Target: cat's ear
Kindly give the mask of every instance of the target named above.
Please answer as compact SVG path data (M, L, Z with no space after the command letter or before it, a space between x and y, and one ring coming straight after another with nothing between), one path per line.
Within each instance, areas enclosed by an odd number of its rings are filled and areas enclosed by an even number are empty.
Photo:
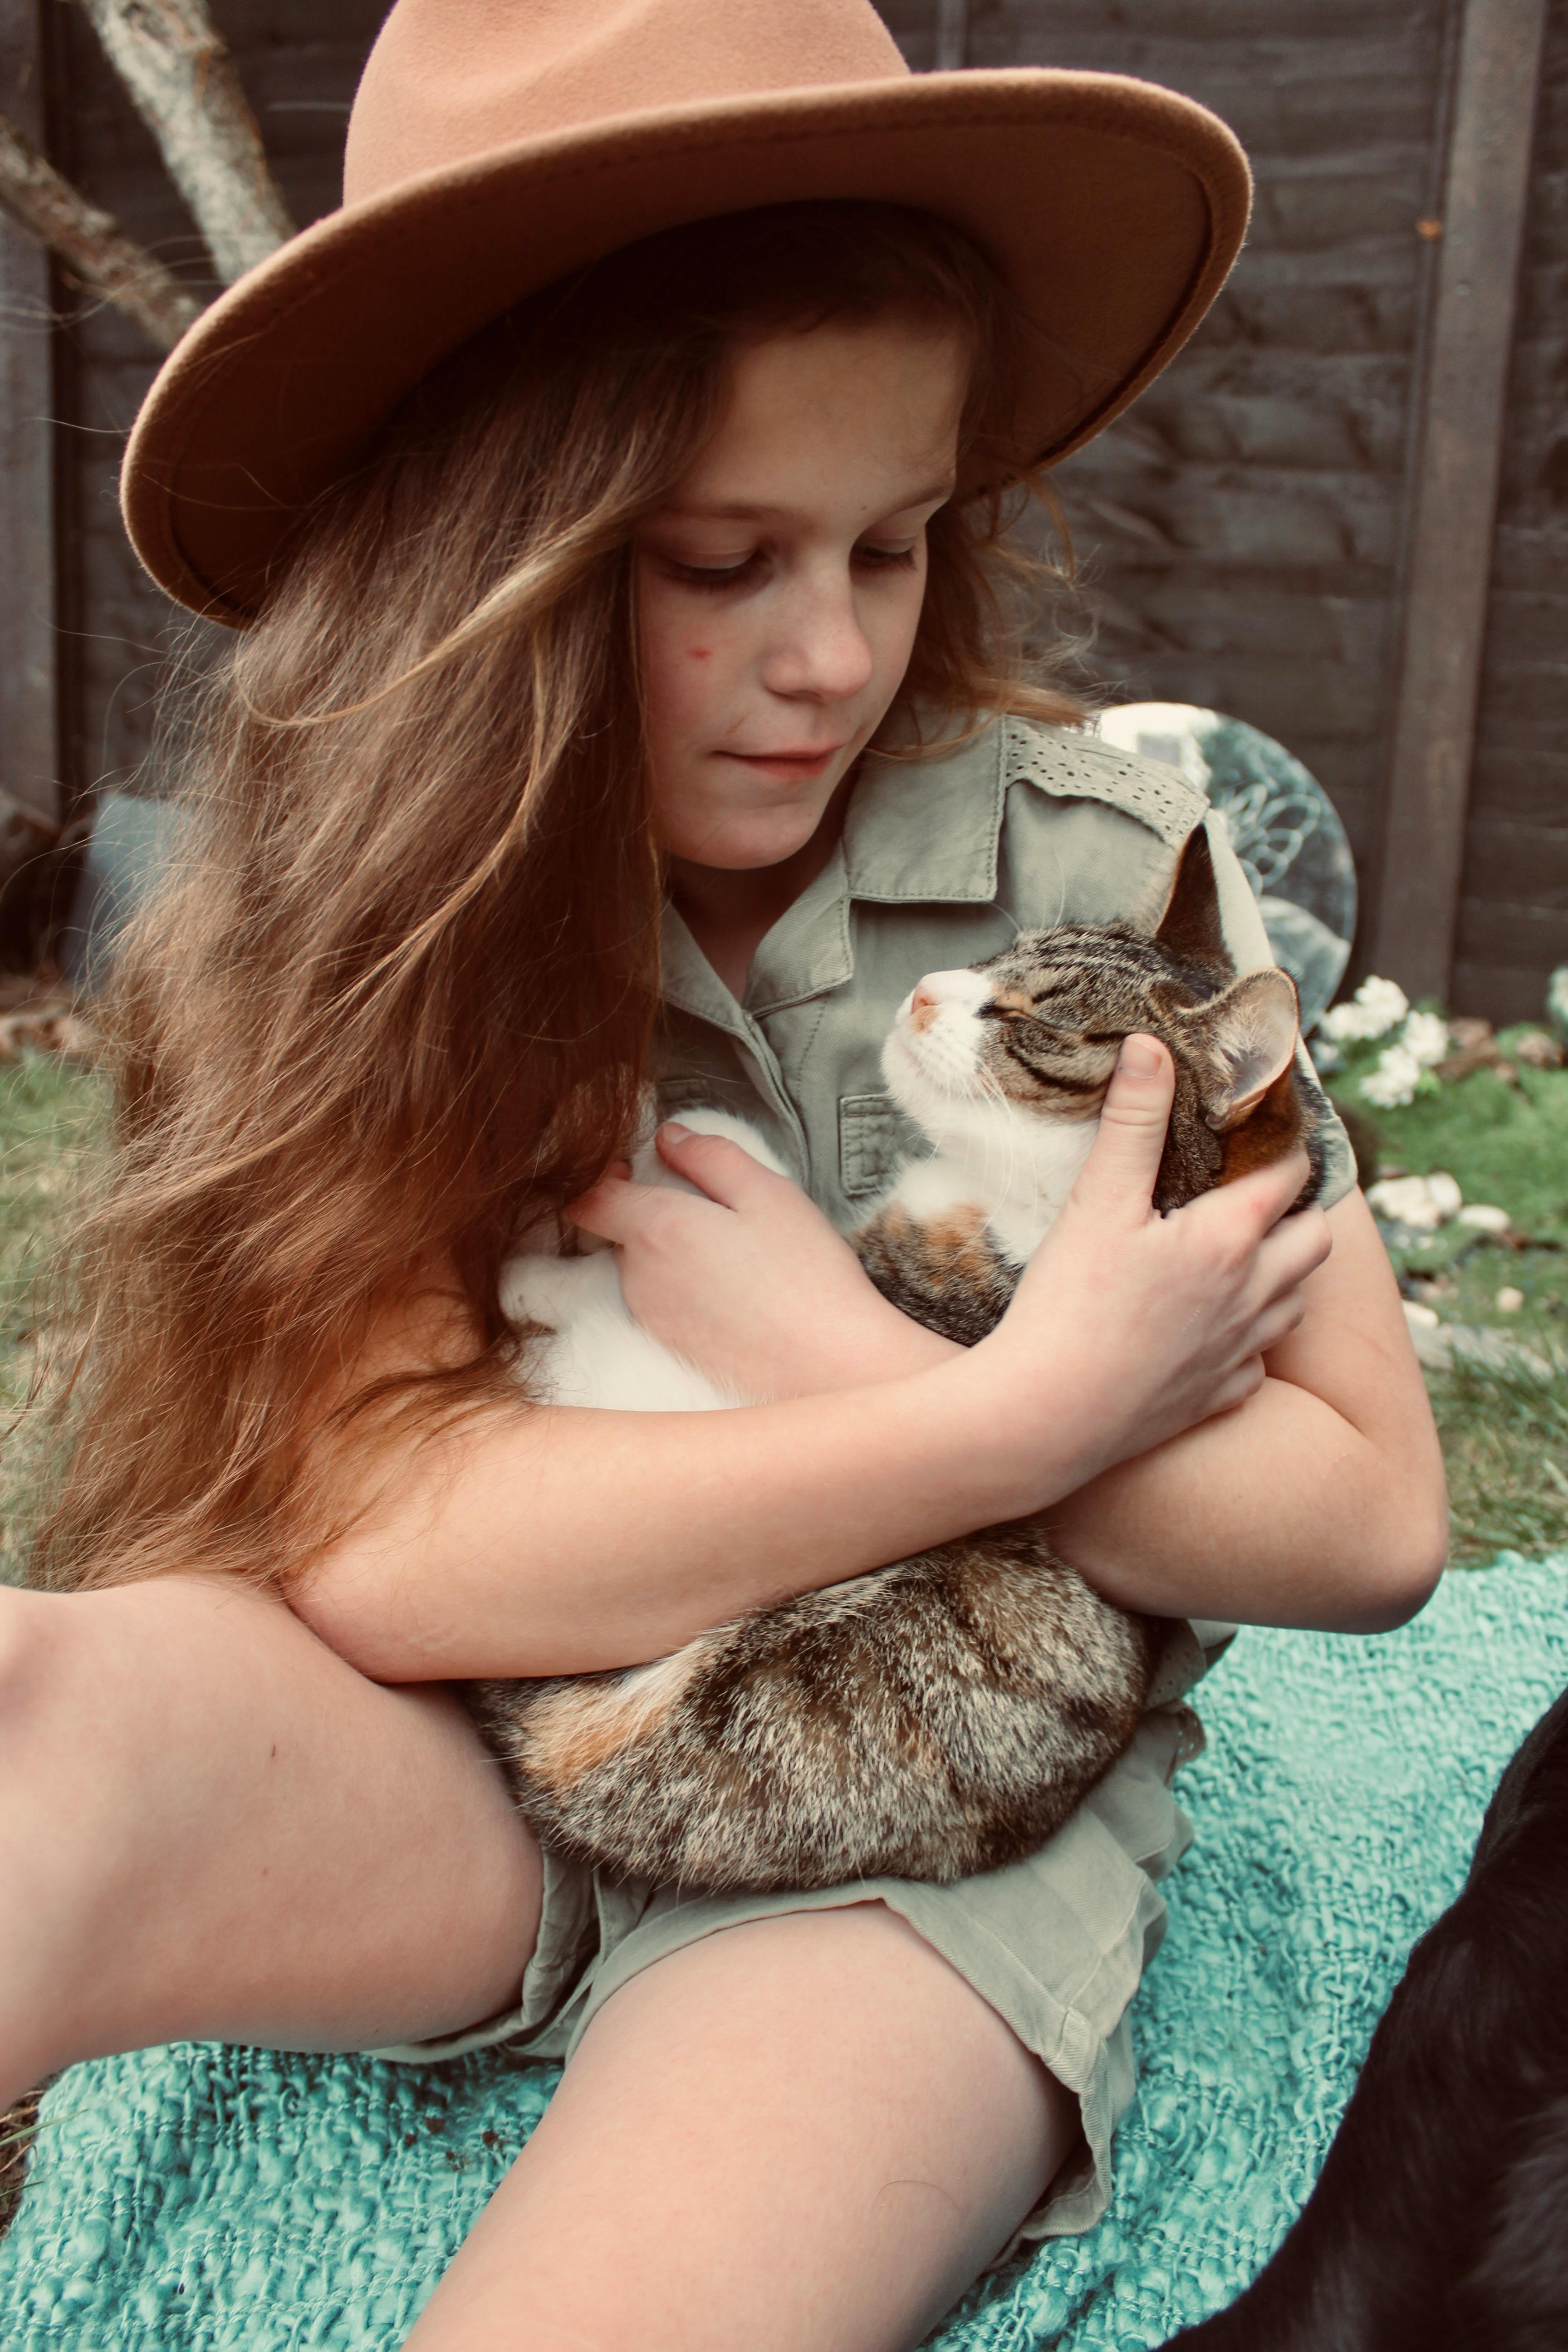
M1207 1125L1223 1133L1242 1123L1291 1064L1300 1034L1298 994L1293 981L1279 968L1267 968L1243 974L1214 999L1178 1015L1192 1049L1192 1063Z
M1178 861L1170 893L1153 937L1173 956L1186 961L1227 970L1233 968L1222 927L1216 878L1205 825L1200 824L1188 838Z

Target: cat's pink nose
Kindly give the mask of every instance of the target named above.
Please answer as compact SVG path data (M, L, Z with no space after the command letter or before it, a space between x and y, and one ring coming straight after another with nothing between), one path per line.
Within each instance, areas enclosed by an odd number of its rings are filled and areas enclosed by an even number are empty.
M912 992L910 1001L910 1024L918 1031L924 1031L939 1008L939 998L923 980Z

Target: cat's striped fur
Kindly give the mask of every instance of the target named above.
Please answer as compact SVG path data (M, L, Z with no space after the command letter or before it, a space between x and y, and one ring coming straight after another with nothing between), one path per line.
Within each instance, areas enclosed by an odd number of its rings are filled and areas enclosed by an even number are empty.
M654 1664L600 1675L473 1685L473 1708L542 1836L560 1849L620 1872L713 1890L828 1885L883 1874L945 1881L1020 1858L1058 1829L1131 1739L1149 1688L1157 1629L1101 1600L1029 1524L999 1527L719 1627ZM884 1056L890 1091L931 1137L931 1156L908 1164L853 1243L878 1287L920 1321L969 1345L994 1327L1086 1158L1122 1037L1136 1028L1162 1036L1177 1065L1176 1100L1156 1199L1166 1209L1314 1137L1294 1069L1295 991L1279 971L1237 977L1223 948L1211 862L1201 830L1187 849L1159 935L1150 940L1121 925L1034 932L978 969L928 976L901 1008ZM558 1331L563 1394L593 1402L668 1405L654 1343L625 1317L610 1260L519 1261L508 1307ZM738 1402L669 1360L682 1404ZM736 1126L683 1111L692 1126Z

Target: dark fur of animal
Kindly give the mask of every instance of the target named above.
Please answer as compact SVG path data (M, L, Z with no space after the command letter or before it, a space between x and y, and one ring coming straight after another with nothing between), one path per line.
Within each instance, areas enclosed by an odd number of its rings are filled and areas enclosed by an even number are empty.
M1143 1707L1160 1641L1156 1626L1111 1606L1058 1558L1037 1524L1001 1526L720 1626L649 1669L469 1686L476 1717L539 1832L560 1850L623 1873L714 1890L816 1887L883 1874L944 1882L1020 1859L1053 1835L1128 1745ZM1005 1104L1022 1119L1096 1118L1125 1034L1152 1030L1172 1047L1178 1084L1155 1201L1168 1209L1307 1141L1314 1171L1302 1199L1314 1195L1322 1173L1312 1118L1290 1058L1296 1013L1290 982L1277 971L1237 977L1224 948L1212 866L1201 831L1187 850L1159 933L1151 940L1121 924L1028 934L979 971L989 985L981 1024L986 1100ZM994 1328L1020 1277L974 1208L921 1220L894 1204L876 1213L853 1241L877 1286L914 1318L967 1345Z
M1489 1806L1463 1893L1419 1942L1373 2039L1361 2076L1308 2205L1256 2284L1227 2311L1172 2340L1185 2352L1562 2352L1568 2344L1568 1692L1563 1694L1514 1757Z

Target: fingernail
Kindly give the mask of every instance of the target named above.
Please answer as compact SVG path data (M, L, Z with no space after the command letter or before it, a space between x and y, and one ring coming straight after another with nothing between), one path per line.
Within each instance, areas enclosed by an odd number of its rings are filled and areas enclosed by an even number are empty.
M1140 1077L1156 1076L1161 1066L1160 1049L1150 1038L1141 1035L1132 1035L1124 1040L1120 1057L1121 1066L1129 1076Z
M668 1120L663 1125L661 1130L663 1136L678 1143L683 1142L691 1137L693 1131L677 1120Z

